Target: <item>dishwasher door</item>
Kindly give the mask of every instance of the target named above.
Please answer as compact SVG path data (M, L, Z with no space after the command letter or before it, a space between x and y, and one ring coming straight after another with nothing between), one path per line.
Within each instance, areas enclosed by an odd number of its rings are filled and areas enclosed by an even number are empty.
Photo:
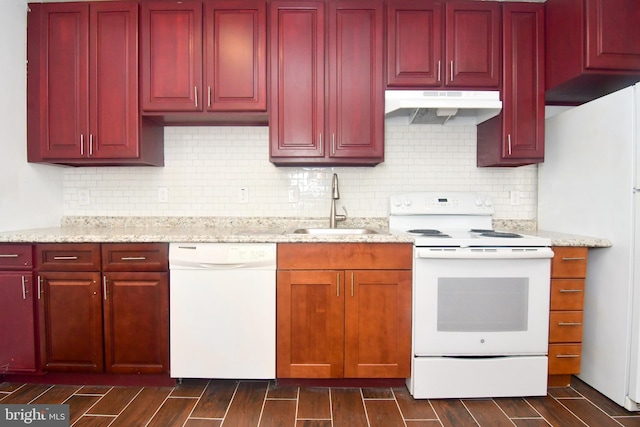
M276 360L276 244L217 244L212 243L196 244L176 244L170 244L170 373L173 378L275 379Z

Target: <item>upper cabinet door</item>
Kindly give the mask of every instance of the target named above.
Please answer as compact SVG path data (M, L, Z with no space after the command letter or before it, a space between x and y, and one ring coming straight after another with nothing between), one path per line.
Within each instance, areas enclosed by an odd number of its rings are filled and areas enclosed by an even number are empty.
M443 73L442 53L443 39L442 12L443 6L442 2L433 2L418 0L389 0L387 4L387 85L391 87L414 86L441 86Z
M137 42L138 28L138 5L133 2L95 2L90 5L90 31L89 35L90 49L89 59L90 103L88 157L96 159L138 158L139 154L138 56Z
M504 159L514 161L523 160L527 163L543 162L544 156L544 13L542 5L527 3L506 3L504 7L504 60L506 65L504 71L503 100L505 104L503 110L505 124L504 137L506 141L503 152Z
M43 111L40 115L40 156L45 159L72 159L85 157L89 115L89 43L88 39L89 29L89 7L87 3L58 3L42 5L39 24L40 34L40 68L47 71L39 81L40 96L37 101Z
M274 1L270 3L270 98L270 159L275 162L290 158L312 158L321 160L325 156L323 140L325 129L325 5L320 1Z
M266 111L266 5L265 1L245 0L205 2L205 42L206 106L207 111Z
M503 6L503 75L502 94L503 108L499 115L477 125L477 166L518 166L543 162L544 155L544 5L536 2L505 2Z
M362 2L357 0L345 0L329 3L328 27L329 53L328 59L329 73L329 142L329 158L362 158L382 161L384 154L384 89L383 66L383 6L381 1Z
M458 87L462 86L471 87L497 87L500 83L500 47L501 6L499 2L485 1L481 2L473 1L452 1L446 3L446 13L445 68L445 85Z
M446 2L442 0L388 0L387 8L387 87L412 87L499 88L501 75L500 46L501 6L499 2L455 0Z
M640 70L640 31L638 27L640 23L640 5L637 0L586 0L586 68L591 68L627 70Z
M142 106L143 111L203 111L202 98L202 1L183 0L179 2L141 2L141 60Z

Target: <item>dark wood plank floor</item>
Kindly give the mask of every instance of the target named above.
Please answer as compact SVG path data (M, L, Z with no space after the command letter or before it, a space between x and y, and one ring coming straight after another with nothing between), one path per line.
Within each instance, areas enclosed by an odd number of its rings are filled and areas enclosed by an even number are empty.
M174 426L199 427L289 426L294 427L462 427L471 426L494 427L509 426L528 427L551 426L563 427L582 426L604 427L611 426L640 427L640 413L627 412L579 380L574 378L571 387L549 389L548 395L543 397L478 399L414 400L405 388L367 388L285 387L269 381L187 380L175 387L129 387L83 386L0 383L0 404L55 404L66 403L70 405L71 425L81 427L133 426L170 427Z

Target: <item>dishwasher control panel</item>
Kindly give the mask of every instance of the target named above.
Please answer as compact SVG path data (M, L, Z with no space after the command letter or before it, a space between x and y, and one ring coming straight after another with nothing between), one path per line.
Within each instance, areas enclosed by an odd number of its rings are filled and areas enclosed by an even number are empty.
M171 243L169 250L169 261L170 269L229 269L242 268L246 269L265 268L276 268L276 243Z

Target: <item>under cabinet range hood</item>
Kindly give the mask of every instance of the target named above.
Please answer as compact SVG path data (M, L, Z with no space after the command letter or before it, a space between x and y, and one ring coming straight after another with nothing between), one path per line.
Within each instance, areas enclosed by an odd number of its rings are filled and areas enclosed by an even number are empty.
M499 91L456 91L420 90L386 90L385 95L385 119L389 122L401 124L467 124L476 125L498 115L502 108Z

